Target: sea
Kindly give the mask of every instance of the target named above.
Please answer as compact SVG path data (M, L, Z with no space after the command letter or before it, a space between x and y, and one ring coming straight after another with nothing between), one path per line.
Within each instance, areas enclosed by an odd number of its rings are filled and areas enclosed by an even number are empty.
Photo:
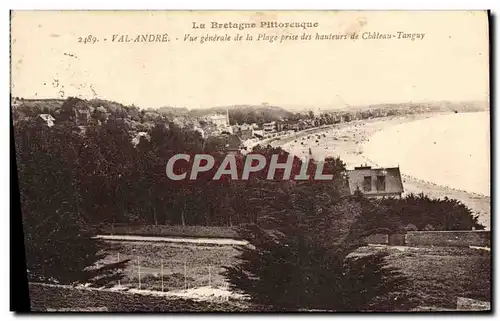
M396 125L376 132L363 147L364 156L378 166L384 167L399 166L402 174L432 183L486 196L490 196L490 117L489 112L473 112L469 113L458 113L443 115Z

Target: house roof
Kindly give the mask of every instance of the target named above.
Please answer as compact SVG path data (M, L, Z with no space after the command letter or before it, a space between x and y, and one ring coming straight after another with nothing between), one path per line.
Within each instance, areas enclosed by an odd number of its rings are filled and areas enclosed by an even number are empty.
M150 141L151 137L148 132L138 132L134 138L132 140L132 144L135 146L140 143L141 137L143 137L147 140Z
M353 193L358 189L366 195L377 195L400 194L404 192L403 184L399 167L387 168L372 168L369 166L365 166L361 167L356 167L352 170L347 171L350 192ZM385 190L378 190L376 187L376 181L378 176L385 176ZM372 185L371 190L367 191L363 189L365 177L371 177Z
M55 120L54 117L49 114L39 114L40 119L41 118L45 121L53 121Z
M55 118L49 114L39 114L38 116L46 123L48 127L52 127L54 124Z

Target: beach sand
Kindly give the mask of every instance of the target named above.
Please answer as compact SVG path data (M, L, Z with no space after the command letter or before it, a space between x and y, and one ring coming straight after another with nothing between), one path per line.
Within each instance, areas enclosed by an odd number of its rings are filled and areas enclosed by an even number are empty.
M294 137L280 140L272 143L273 146L279 146L299 157L308 156L310 147L312 155L315 159L321 159L328 156L340 157L345 162L348 169L363 165L378 166L371 162L363 152L363 146L375 132L395 125L436 116L444 113L429 113L413 115L388 117L356 121L329 126L313 132L299 133ZM490 207L491 201L490 197L438 185L432 182L425 181L406 175L403 168L401 168L405 194L413 193L417 194L422 192L432 198L442 198L446 197L459 200L479 216L479 222L490 229Z

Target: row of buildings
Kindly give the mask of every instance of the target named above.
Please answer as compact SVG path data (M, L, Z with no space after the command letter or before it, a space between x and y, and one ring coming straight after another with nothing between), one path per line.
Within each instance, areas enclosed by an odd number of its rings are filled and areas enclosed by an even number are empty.
M225 114L216 114L203 117L199 119L207 125L202 128L198 126L194 128L201 133L203 137L216 136L225 133L238 135L242 140L246 140L254 138L268 138L276 136L278 132L297 131L319 126L318 120L312 119L288 120L273 121L265 123L260 126L256 123L250 124L245 123L243 124L230 125L229 116L227 110Z
M402 179L399 167L391 168L374 168L364 165L347 171L348 183L351 195L358 191L370 198L391 197L400 197L404 191ZM215 128L212 132L210 136L217 136L224 140L224 150L230 153L239 153L244 146L243 141L255 138L267 138L277 134L284 129L275 122L266 123L260 128L255 124L230 125L228 114L224 115L213 115L208 117L207 120L211 126ZM55 119L49 114L39 114L37 119L48 126L53 127ZM136 145L140 142L141 138L150 139L149 133L144 132L139 132L132 140L132 144ZM201 132L204 137L208 138L202 128L196 127L194 129ZM77 114L76 117L80 122L88 121ZM284 123L280 123L282 127Z
M247 124L230 126L229 121L229 117L227 113L224 115L212 115L207 118L215 127L219 128L219 133L226 133L226 137L227 143L226 147L228 152L233 153L238 151L242 145L242 141L254 138L267 138L289 130L296 131L317 126L313 119L306 119L293 122L289 121L264 123L261 128L255 124ZM369 198L394 197L400 197L404 191L401 173L399 167L389 168L374 168L364 165L347 171L348 184L351 194L354 194L357 190Z
M227 110L226 114L215 114L203 117L199 119L200 124L202 121L206 126L195 126L194 129L198 131L205 138L211 136L218 136L224 134L231 134L239 136L241 140L248 140L260 135L259 126L256 124L244 124L230 125L229 115Z

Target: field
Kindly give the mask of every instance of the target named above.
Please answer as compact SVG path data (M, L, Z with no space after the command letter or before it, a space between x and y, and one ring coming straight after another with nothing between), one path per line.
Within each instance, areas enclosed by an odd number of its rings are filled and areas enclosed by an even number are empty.
M387 251L389 255L387 263L400 269L411 280L408 288L402 293L393 293L394 297L409 296L415 307L433 307L439 309L456 309L457 296L487 301L491 301L491 252L479 249L446 247L421 248L407 247L367 246L357 250L353 255L364 255L378 251ZM164 290L173 292L202 287L225 288L225 279L221 274L224 270L223 266L228 266L235 263L238 250L231 246L207 246L144 242L109 242L110 254L107 258L106 262L114 262L120 252L120 259L130 258L131 262L125 273L127 277L121 281L121 285L136 289L139 285L138 279L137 258L139 258L141 281L141 289L161 291L161 267L162 261L164 266Z
M426 248L374 246L358 249L357 253L361 255L381 250L389 252L388 264L399 268L410 280L410 285L404 294L412 297L417 306L455 309L458 297L465 297L490 302L492 289L491 278L491 252L479 249L451 247L430 247Z
M30 284L29 288L30 292L31 306L31 311L83 311L106 312L202 312L211 311L228 312L247 311L246 307L240 303L230 301L222 303L208 302L198 302L191 300L162 297L152 295L148 295L100 290L77 289L69 287L34 284Z
M139 288L139 274L141 278L141 289L161 291L161 276L163 263L163 281L164 291L168 291L206 286L220 287L225 286L225 279L221 274L225 266L229 266L235 263L238 250L231 246L198 245L180 244L157 242L137 242L107 241L109 248L108 253L110 253L102 263L110 263L126 259L131 259L125 272L126 277L121 281L119 285L135 288Z

